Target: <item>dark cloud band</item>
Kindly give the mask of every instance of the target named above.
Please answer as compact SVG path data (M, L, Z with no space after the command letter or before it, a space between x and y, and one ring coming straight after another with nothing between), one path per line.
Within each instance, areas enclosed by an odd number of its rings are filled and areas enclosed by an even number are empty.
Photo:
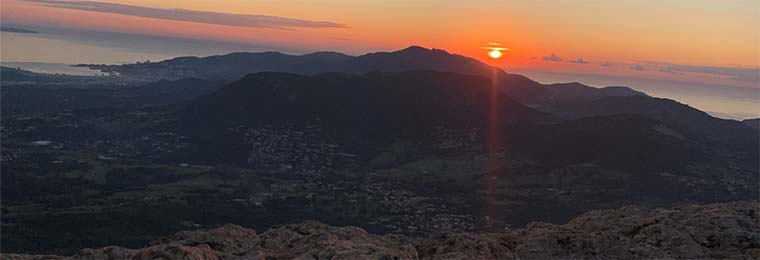
M558 62L562 61L563 59L557 55L553 53L551 55L547 56L543 56L543 60L545 61Z
M727 76L739 81L754 82L760 82L760 69L756 68L727 67L709 66L700 66L677 64L659 63L660 65L664 65L667 70L673 72L687 72L707 74L719 76Z
M59 8L126 15L140 17L213 24L220 25L267 28L278 28L282 29L293 28L347 28L348 26L343 24L325 21L316 21L264 15L223 13L180 9L165 9L110 3L90 1L69 1L47 0L25 0L28 2L36 3L48 7Z

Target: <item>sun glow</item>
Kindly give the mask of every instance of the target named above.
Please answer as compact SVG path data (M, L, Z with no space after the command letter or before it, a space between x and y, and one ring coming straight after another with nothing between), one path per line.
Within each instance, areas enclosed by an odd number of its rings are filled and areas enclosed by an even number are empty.
M502 53L500 50L492 50L488 52L488 54L491 58L496 59L497 59L501 58L503 54Z
M510 49L508 48L502 47L500 43L491 42L482 47L483 49L488 50L487 54L492 58L494 59L498 59L502 57L503 55L503 51L506 51Z

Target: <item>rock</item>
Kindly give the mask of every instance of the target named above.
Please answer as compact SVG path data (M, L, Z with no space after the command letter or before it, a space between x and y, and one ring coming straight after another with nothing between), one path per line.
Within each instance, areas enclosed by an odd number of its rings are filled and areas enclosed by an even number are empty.
M184 246L172 244L163 244L148 247L141 249L128 249L112 246L99 249L85 249L75 254L71 259L80 260L92 259L115 260L123 259L142 260L174 259L193 260L216 260L220 259L216 254L209 246L204 244L195 246Z
M232 224L228 224L217 228L206 230L183 231L177 233L172 236L152 242L151 245L171 244L174 245L189 246L206 245L218 255L222 259L234 259L258 250L257 245L259 242L259 238L255 230L244 228L240 226Z
M137 254L138 250L129 249L115 246L109 246L104 248L94 249L84 249L76 253L71 259L126 259L131 258Z
M353 227L333 227L314 221L310 221L302 224L276 226L261 235L261 246L273 256L289 259L384 259L417 259L417 253L412 245L392 240L386 237L370 234L361 228Z
M562 225L533 222L525 228L509 230L503 233L459 233L441 234L428 239L418 240L396 235L374 235L356 227L336 227L313 221L303 223L276 226L259 235L253 230L230 224L214 229L179 232L172 236L158 240L141 249L129 249L113 246L96 249L85 249L70 257L3 254L0 259L7 260L109 259L478 259L649 259L689 258L710 259L721 258L760 259L760 203L756 201L737 202L682 206L668 209L649 209L631 206L618 209L590 211Z
M8 254L2 253L4 254L0 254L0 259L5 260L59 260L68 259L67 257L52 255L36 255L14 254Z
M421 259L434 259L438 260L449 259L513 259L517 257L513 251L516 244L511 238L501 234L454 233L456 234L442 234L418 244L416 248Z
M544 223L532 223L525 228L512 230L502 234L444 234L418 244L417 249L421 259L463 259L467 258L488 259L544 259L567 258L578 259L707 258L750 258L760 254L760 226L759 222L760 206L757 201L738 202L683 206L670 209L647 209L630 206L619 209L592 211L582 215L563 225L556 225Z
M760 227L758 223L758 201L746 202L724 203L686 206L669 209L646 209L635 207L626 207L615 210L591 211L576 218L564 225L533 224L523 229L513 231L508 235L519 242L515 250L516 255L522 258L568 257L573 258L624 258L628 259L647 258L725 258L749 254L749 249L760 247Z

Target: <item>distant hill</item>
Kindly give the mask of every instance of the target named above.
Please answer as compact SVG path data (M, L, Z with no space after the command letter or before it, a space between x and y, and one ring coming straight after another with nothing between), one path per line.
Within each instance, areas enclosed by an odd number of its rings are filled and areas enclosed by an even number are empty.
M695 202L719 202L757 198L759 180L757 120L739 121L717 119L701 111L669 99L654 98L625 87L594 88L576 82L545 85L463 56L414 46L400 51L373 53L356 57L326 52L298 56L275 53L239 53L201 58L187 57L158 62L123 65L92 65L124 76L68 77L2 68L3 156L3 198L10 207L3 207L3 252L68 252L114 244L135 249L159 236L183 229L233 223L264 230L273 225L315 219L338 226L359 225L372 231L428 237L448 230L465 231L487 230L510 233L509 237L496 238L474 233L441 235L416 246L419 258L494 258L482 253L482 243L505 246L497 251L537 258L570 257L631 258L680 257L716 257L742 250L750 251L758 244L725 247L723 241L750 241L746 237L722 236L734 232L718 226L718 234L692 233L705 228L650 229L659 225L673 227L672 219L687 220L704 210L726 217L725 210L742 212L737 220L704 219L695 226L722 224L745 227L750 204L686 208L648 212L627 207L619 211L593 211L561 227L539 223L516 229L535 221L561 224L589 210L621 207L625 205L667 206ZM85 250L76 257L88 259L166 254L162 251L137 251L111 247L101 250ZM281 226L261 236L264 240L240 240L247 245L265 245L282 240L277 230L290 237L294 232ZM468 254L448 254L446 248L475 240L471 237L487 239ZM247 252L258 258L268 251L281 258L283 250L221 251L215 241L210 248L233 258ZM634 239L615 254L602 255L599 248L613 247L621 241ZM322 224L308 223L293 230L332 229ZM611 233L609 227L595 225L613 217L609 226L626 226ZM214 232L252 233L230 226ZM591 239L567 240L567 230ZM689 247L658 242L675 238ZM654 248L662 245L678 252L665 254ZM77 79L104 79L88 85ZM312 253L297 252L291 256L314 257ZM663 234L654 240L640 234ZM543 254L546 248L566 251ZM542 240L552 245L531 247ZM176 243L164 249L176 253Z
M5 81L24 81L39 80L44 78L45 74L36 73L18 68L13 68L2 66L0 66L0 80Z
M313 123L317 120L329 125L351 127L361 126L370 131L379 133L402 129L427 128L439 125L449 125L458 127L475 126L483 127L488 123L491 98L491 83L484 78L443 72L423 71L411 71L395 73L371 73L359 76L350 74L333 73L305 76L295 74L263 72L249 75L229 85L210 95L193 100L185 109L187 116L205 123L232 126L243 123L249 124L284 123L306 124ZM502 94L499 101L502 124L510 122L534 122L549 119L548 115L527 107Z
M427 135L436 125L456 129L478 128L485 129L493 125L491 106L492 86L490 81L482 77L430 71L408 71L404 72L377 72L362 75L331 73L308 76L286 73L256 73L223 87L212 94L194 99L183 108L181 116L182 129L200 131L196 136L218 138L223 129L240 126L257 127L270 124L304 126L319 125L341 136L353 136L362 141L386 143L395 138L416 138ZM671 100L653 98L636 92L625 91L621 96L600 98L565 105L565 112L555 114L566 121L559 123L556 117L526 106L504 94L500 94L496 123L509 139L508 143L547 163L569 164L583 162L595 162L615 168L629 168L633 170L673 168L697 162L706 162L730 154L741 162L742 168L750 164L758 154L757 150L758 138L753 130L740 122L714 118L698 110ZM567 86L552 85L551 88L573 88L585 92L583 85Z
M124 75L151 75L173 77L192 75L201 78L219 78L236 79L252 72L270 71L296 73L292 74L259 74L248 76L210 96L198 100L190 107L196 107L198 115L219 110L222 106L206 111L198 105L216 99L215 103L231 102L222 108L230 111L207 118L233 118L218 123L230 124L242 116L240 109L259 109L260 104L290 104L294 106L271 108L278 112L265 118L258 116L257 122L286 118L293 120L301 116L325 118L341 118L340 122L348 122L342 118L355 118L358 123L369 120L361 116L349 115L339 109L366 111L366 107L352 107L341 99L374 102L381 100L398 100L405 105L435 97L449 85L436 77L443 77L457 81L462 79L448 74L437 74L421 82L410 74L381 74L383 73L421 70L453 73L475 76L459 83L463 86L480 86L476 88L459 87L458 95L479 97L481 103L491 93L475 91L497 87L504 95L502 99L552 115L559 120L570 120L588 117L627 114L642 115L665 123L689 140L697 142L716 142L727 147L745 150L757 142L757 137L751 128L737 121L717 119L699 110L671 100L649 97L644 93L624 87L593 88L576 82L544 85L523 76L509 73L471 58L449 53L443 50L412 46L398 51L371 53L355 57L331 52L323 52L298 56L274 52L256 53L238 53L200 58L187 57L158 62L123 65L106 65L100 68L114 71ZM375 81L402 86L417 85L403 92L406 96L390 96L370 98L374 93L362 86L376 84ZM453 107L461 101L449 100L451 108L446 108L447 115L458 115L463 112ZM375 126L402 125L401 121L367 121ZM427 114L425 120L412 120L403 123L417 124L440 115ZM310 111L311 115L290 114L295 108ZM258 92L275 86L288 86L276 91ZM388 110L400 106L388 103L378 107ZM474 116L488 115L483 109ZM287 98L284 93L288 93L287 100L277 103L278 98ZM245 90L240 86L257 86ZM477 117L461 121L474 122ZM386 77L395 78L398 82L392 82ZM421 114L435 111L419 110ZM401 91L386 86L386 90ZM324 110L330 108L341 113ZM396 112L405 116L413 115Z
M740 146L757 144L757 134L750 128L738 121L715 118L704 112L684 104L672 100L638 95L625 97L607 97L587 102L581 102L573 104L568 104L562 107L562 111L557 111L556 115L573 118L580 118L599 115L630 114L636 114L645 115L668 123L687 137L696 140L711 140ZM750 143L747 138L754 141Z
M203 57L180 57L158 62L140 62L133 64L118 65L92 64L80 64L75 66L86 67L108 73L114 73L126 77L142 78L150 80L175 80L185 78L197 78L215 80L236 80L250 73L266 71L290 71L293 66L304 66L304 64L319 64L323 62L337 62L351 58L351 56L333 52L319 52L303 55L290 55L277 52L268 52L254 53L240 52L228 54Z
M173 81L164 80L145 84L119 84L105 80L100 83L86 81L99 77L76 76L58 76L46 74L40 74L13 69L4 70L2 71L3 93L1 101L3 117L9 117L21 114L34 114L55 113L65 110L92 109L115 109L119 111L127 111L148 106L156 106L173 104L187 101L198 96L209 94L221 87L226 82L190 78ZM71 78L84 80L66 80Z
M628 87L622 86L608 86L600 89L608 95L606 96L635 96L639 95L640 96L646 96L648 95L643 92L634 90Z
M742 121L743 123L752 127L756 129L760 129L760 118L757 118L753 119L747 119Z
M544 86L552 93L548 98L549 101L547 105L552 105L573 103L596 100L608 97L640 96L647 96L645 93L633 90L629 88L617 86L601 88L595 88L577 82L565 83L549 84Z
M524 76L508 73L499 68L488 65L475 59L451 53L438 49L429 49L417 46L412 46L398 51L370 53L356 57L332 52L319 52L300 56L283 54L278 52L246 53L237 53L199 58L195 57L183 57L157 62L120 65L101 65L85 64L77 65L109 73L113 73L128 77L147 78L152 80L167 79L179 79L189 77L208 79L236 80L250 73L263 72L288 72L306 75L312 75L329 72L340 72L358 74L373 72L394 72L416 70L429 70L481 76L490 80L497 85L509 96L523 103L534 106L544 106L551 104L575 101L578 95L591 94L585 100L606 96L614 96L635 94L635 91L622 87L601 90L576 83L583 90L561 88L543 85ZM580 91L583 93L569 93Z
M74 75L59 73L42 73L28 70L11 65L11 67L7 66L0 66L0 80L6 85L10 83L16 84L17 83L23 84L32 83L45 83L68 84L74 83L83 85L88 84L118 84L133 83L134 81L124 78L111 77L88 75ZM15 63L2 63L8 65ZM141 83L145 83L143 80Z
M540 160L547 163L556 162L560 164L572 162L594 162L613 167L638 170L650 168L677 167L684 165L689 161L707 161L713 158L707 157L705 151L698 148L696 143L687 141L679 132L671 128L665 123L647 116L627 114L619 115L593 116L538 128L532 132L529 138L519 139L518 144L531 152L533 149Z
M151 104L169 104L191 100L196 97L206 95L212 93L217 90L227 82L223 81L213 81L194 78L187 78L173 81L163 80L147 84L132 88L128 88L121 91L132 95L140 95L152 100Z
M353 152L372 150L377 146L388 145L396 140L419 140L427 138L434 128L441 127L456 129L485 128L492 125L497 128L528 125L550 120L551 116L528 107L502 94L497 97L499 104L498 109L491 111L493 88L488 80L480 77L446 72L422 71L387 73L381 72L358 75L339 73L331 73L308 76L286 73L263 72L249 75L224 87L210 95L200 97L187 104L178 117L177 130L198 138L199 150L189 151L188 155L202 154L205 159L215 156L204 151L222 150L226 151L247 149L229 129L240 128L259 128L268 125L286 126L300 128L314 125L319 126L328 138L347 147L357 147ZM217 159L238 161L245 158L228 156Z

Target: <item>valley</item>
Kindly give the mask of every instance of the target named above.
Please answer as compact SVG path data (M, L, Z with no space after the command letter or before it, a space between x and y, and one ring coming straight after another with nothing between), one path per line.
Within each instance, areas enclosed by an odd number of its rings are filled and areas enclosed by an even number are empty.
M356 226L378 234L398 234L418 239L451 232L501 232L539 222L563 224L589 211L634 205L649 208L756 199L758 187L758 135L752 124L715 118L673 100L661 99L625 88L599 89L578 84L548 86L445 51L412 47L396 52L353 56L324 53L294 57L268 53L232 55L244 65L225 60L223 56L201 59L180 58L160 63L171 71L151 73L156 64L88 66L120 75L76 78L37 74L2 68L2 252L71 255L82 249L116 245L135 249L176 231L212 228L230 223L263 231L276 225L316 220L334 226ZM223 73L198 73L208 66L235 67Z

